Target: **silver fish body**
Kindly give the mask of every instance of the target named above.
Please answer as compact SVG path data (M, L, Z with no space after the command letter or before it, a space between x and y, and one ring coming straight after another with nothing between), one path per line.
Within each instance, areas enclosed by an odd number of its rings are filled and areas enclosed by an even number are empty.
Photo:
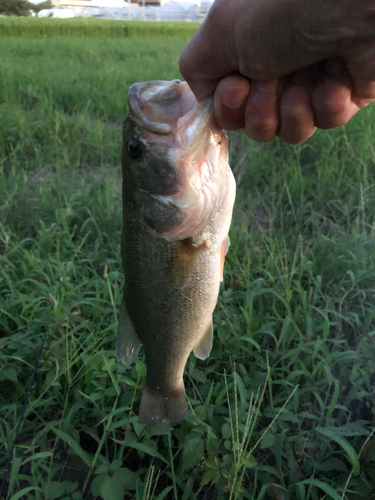
M211 351L213 335L212 316L217 300L226 251L229 245L228 235L235 196L235 181L227 161L227 138L225 132L217 127L213 120L212 99L198 104L186 83L176 80L171 82L156 81L131 85L129 93L129 114L124 124L123 173L123 228L122 251L125 280L125 289L120 312L117 342L117 354L124 364L130 364L137 355L142 343L145 351L147 373L139 414L140 422L152 425L180 423L188 412L183 378L184 368L192 350L199 359L206 359Z

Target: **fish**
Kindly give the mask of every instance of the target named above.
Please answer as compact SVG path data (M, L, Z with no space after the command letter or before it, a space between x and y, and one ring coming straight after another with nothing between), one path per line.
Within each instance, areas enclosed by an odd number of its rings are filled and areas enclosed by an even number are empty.
M131 85L128 96L129 112L123 124L122 183L123 209L122 255L125 278L124 292L119 314L116 353L123 364L129 366L135 359L143 344L147 370L139 411L139 422L152 426L177 425L189 414L183 377L186 363L191 352L202 361L209 356L213 342L213 312L217 302L226 253L230 243L228 234L231 222L237 184L228 163L228 139L226 133L214 121L212 96L199 103L187 83L175 80L144 82Z

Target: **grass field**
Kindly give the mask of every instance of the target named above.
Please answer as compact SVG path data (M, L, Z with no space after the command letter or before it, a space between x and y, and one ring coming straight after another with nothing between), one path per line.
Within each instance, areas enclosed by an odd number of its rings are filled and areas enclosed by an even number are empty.
M374 106L365 109L344 128L326 132L320 131L304 145L292 146L275 141L265 146L248 140L240 133L230 133L230 158L238 189L224 283L214 317L215 339L211 356L205 363L191 356L186 371L186 385L191 411L187 419L167 437L137 423L137 415L145 369L142 353L130 369L119 364L114 352L118 312L123 286L120 252L121 212L120 179L121 124L127 113L127 87L135 81L178 78L178 55L195 28L146 23L103 24L75 21L0 19L0 498L9 499L198 500L244 499L261 500L375 499L375 197Z

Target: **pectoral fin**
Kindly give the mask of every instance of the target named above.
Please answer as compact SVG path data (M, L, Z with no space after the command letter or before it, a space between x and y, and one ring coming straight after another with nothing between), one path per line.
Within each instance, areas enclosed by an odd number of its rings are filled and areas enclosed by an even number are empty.
M188 284L195 270L198 258L201 252L206 250L208 245L204 242L196 247L189 238L180 242L173 255L171 264L172 272L172 279L182 288Z
M228 234L227 237L224 239L221 250L221 256L220 275L220 281L223 281L223 273L224 267L225 257L228 251L230 244L230 239Z
M125 365L130 365L137 356L141 346L141 342L127 310L124 297L123 297L121 305L118 326L118 331L116 343L116 353L119 360Z
M193 351L195 356L199 359L203 360L207 359L210 354L212 348L213 342L213 326L212 317L204 335L200 342Z

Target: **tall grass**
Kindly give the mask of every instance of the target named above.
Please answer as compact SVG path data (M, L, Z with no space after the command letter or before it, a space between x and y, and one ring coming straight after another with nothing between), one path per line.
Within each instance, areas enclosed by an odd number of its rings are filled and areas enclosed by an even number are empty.
M13 37L48 38L60 36L78 38L117 38L146 36L147 37L152 36L163 37L176 36L180 38L192 36L200 24L199 23L175 22L165 22L131 21L75 18L63 20L52 18L41 18L41 19L29 17L20 18L14 17L5 17L0 19L0 37Z
M118 310L123 286L120 252L121 213L120 176L121 123L127 113L126 88L135 81L178 78L177 61L186 37L135 36L122 39L63 37L41 38L1 37L0 96L0 474L5 499L179 499L274 499L278 500L369 499L375 495L374 407L375 359L374 333L375 229L375 197L373 137L375 112L370 105L345 127L327 132L320 131L304 145L256 144L239 133L230 134L230 160L239 186L222 289L214 316L215 338L212 356L203 363L191 356L186 369L186 384L191 414L166 437L139 424L137 415L145 369L142 353L131 367L120 366L114 352Z

